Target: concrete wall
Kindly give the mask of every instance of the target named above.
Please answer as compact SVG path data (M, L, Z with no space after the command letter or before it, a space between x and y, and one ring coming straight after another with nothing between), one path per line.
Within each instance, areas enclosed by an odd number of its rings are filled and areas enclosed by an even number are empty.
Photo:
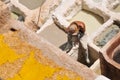
M120 51L119 53L120 47L119 48L120 44L120 35L119 37L120 33L120 31L118 34L114 36L114 38L109 41L106 45L107 46L104 46L100 52L100 58L101 70L102 74L111 79L112 80L119 80L120 76L119 75L120 71L120 67L119 60L120 62L119 57L119 55ZM114 58L115 57L117 58Z

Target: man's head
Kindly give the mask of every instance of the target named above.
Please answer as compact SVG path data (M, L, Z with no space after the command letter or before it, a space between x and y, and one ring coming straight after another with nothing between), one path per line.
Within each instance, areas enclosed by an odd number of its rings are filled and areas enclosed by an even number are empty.
M72 34L77 33L79 32L76 24L71 24L68 28L68 33Z
M85 24L83 22L79 21L75 21L71 23L67 30L67 32L74 35L75 34L76 35L80 33L84 34L85 30Z

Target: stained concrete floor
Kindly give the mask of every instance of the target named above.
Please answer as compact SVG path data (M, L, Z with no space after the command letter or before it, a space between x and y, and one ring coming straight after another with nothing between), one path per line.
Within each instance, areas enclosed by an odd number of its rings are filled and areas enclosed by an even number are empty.
M49 41L49 42L53 44L57 47L59 47L67 41L67 34L65 33L61 30L54 24L51 25L44 30L40 33L38 35L42 36L44 38Z

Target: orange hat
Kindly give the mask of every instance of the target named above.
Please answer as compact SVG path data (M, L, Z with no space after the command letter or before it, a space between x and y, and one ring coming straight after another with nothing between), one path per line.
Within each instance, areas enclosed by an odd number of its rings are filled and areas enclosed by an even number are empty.
M77 25L77 29L81 32L84 33L85 31L85 24L83 22L79 21L75 21L73 22L72 22L68 28L69 30L69 28L72 24L76 24Z

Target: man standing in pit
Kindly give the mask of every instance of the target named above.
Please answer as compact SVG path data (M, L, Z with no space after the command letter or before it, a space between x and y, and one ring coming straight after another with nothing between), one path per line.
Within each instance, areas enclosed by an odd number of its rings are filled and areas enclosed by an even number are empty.
M86 51L82 45L81 41L80 43L80 38L82 38L85 32L85 24L83 22L79 21L75 21L71 23L68 27L65 27L62 25L61 24L57 18L57 17L53 15L52 17L54 21L54 23L68 35L68 39L67 43L64 48L63 51L65 51L67 54L76 58L77 56L77 61L78 61L86 65L88 65L90 62L88 57L88 53L86 53Z

